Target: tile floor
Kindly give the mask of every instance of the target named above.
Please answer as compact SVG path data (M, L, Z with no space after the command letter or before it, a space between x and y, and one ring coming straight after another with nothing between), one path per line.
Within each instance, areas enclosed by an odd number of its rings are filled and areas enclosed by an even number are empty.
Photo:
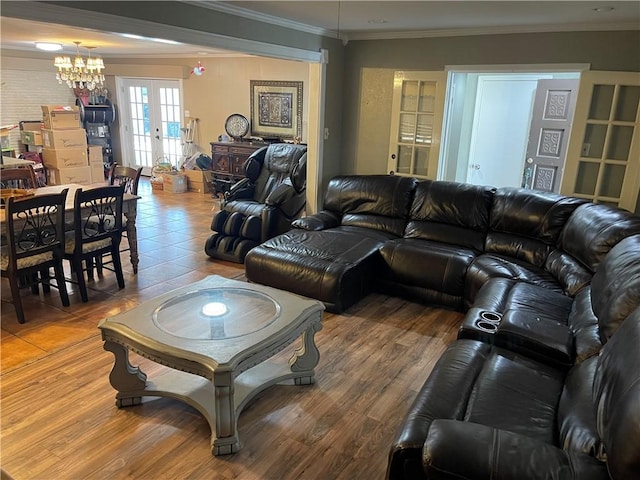
M33 295L28 288L22 294L27 322L21 325L17 321L7 280L3 279L0 287L1 309L0 370L4 372L48 355L99 333L97 325L100 319L117 314L161 293L193 282L212 274L228 277L243 276L244 270L242 265L210 259L204 252L205 241L211 233L210 226L213 212L218 202L210 196L194 193L173 194L152 189L148 177L140 181L137 222L139 252L140 260L138 274L134 275L127 251L121 255L125 277L125 289L119 290L113 273L105 269L103 277L88 283L89 303L82 303L76 285L67 283L71 305L63 308L56 288L48 294ZM69 275L69 263L65 261L65 269Z

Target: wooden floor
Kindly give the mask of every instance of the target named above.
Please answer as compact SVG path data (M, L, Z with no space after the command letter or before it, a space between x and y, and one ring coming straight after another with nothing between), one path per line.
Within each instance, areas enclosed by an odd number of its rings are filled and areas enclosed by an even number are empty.
M115 392L107 381L114 355L103 350L97 326L99 320L130 308L157 295L213 274L243 279L243 266L209 259L202 250L209 235L213 200L195 193L175 194L151 191L148 180L141 181L138 221L140 268L136 276L124 257L126 289L119 290L112 272L89 284L89 302L83 305L76 290L70 290L71 307L63 307L54 288L50 295L23 293L27 323L18 325L6 280L2 279L1 389L0 462L3 472L16 480L155 479L335 479L364 480L384 478L390 444L399 423L441 352L454 339L462 315L377 294L371 295L341 315L324 314L323 329L315 336L321 355L313 386L277 385L261 393L245 409L237 425L243 447L238 454L219 457L211 456L209 426L195 409L171 399L148 399L140 406L118 409L115 405ZM135 356L134 360L150 377L161 367ZM289 357L296 345L278 355Z

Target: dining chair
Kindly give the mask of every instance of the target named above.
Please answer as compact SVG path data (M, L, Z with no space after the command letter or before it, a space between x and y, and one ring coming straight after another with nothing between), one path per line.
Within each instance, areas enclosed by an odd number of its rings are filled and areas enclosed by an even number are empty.
M124 192L137 195L138 186L142 171L142 166L136 169L131 167L124 166L114 163L109 172L108 177L108 183L111 185L124 185ZM127 240L127 246L120 249L120 252L130 251L127 232L125 228L123 228L122 237ZM96 263L98 274L102 274L102 267L101 258L97 258ZM123 218L123 225L125 221Z
M44 292L49 292L51 286L49 272L53 266L57 285L63 306L69 306L69 299L66 287L63 266L63 256L65 236L64 228L65 202L68 190L64 189L60 194L38 195L22 199L8 198L5 212L7 229L5 240L1 248L0 263L1 275L9 280L13 302L19 323L25 323L25 317L20 294L21 287L31 286L36 293L38 283L42 283Z
M30 164L13 168L6 168L0 169L0 183L3 188L9 188L32 189L37 188L38 184L34 170Z
M124 185L99 187L87 190L80 189L76 191L74 202L74 230L66 233L64 257L69 260L77 281L67 280L78 284L83 303L88 301L88 294L84 274L85 270L89 279L93 278L93 270L94 262L114 272L120 289L124 288L124 278L119 251L122 233L122 216ZM111 260L107 263L103 261L103 255L111 255ZM113 265L112 269L106 266Z
M109 171L108 180L109 185L125 185L125 193L130 193L134 195L137 195L138 186L142 171L142 166L137 169L130 167L119 165L115 162Z

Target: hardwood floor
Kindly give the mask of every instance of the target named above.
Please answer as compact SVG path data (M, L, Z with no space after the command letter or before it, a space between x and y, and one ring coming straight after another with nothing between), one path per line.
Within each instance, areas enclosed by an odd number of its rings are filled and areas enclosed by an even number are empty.
M429 307L378 294L371 295L341 315L326 314L316 340L321 353L314 386L277 385L261 393L244 410L237 425L243 449L233 455L212 457L208 424L195 409L171 399L146 399L142 405L120 409L115 407L115 392L107 381L114 355L103 350L97 324L100 319L119 313L157 295L213 274L242 279L243 265L210 260L202 250L210 231L213 199L195 193L175 194L151 191L148 179L141 181L138 220L140 263L139 274L133 275L127 254L123 255L126 288L119 291L113 272L105 272L104 277L89 283L89 303L81 303L78 290L70 288L71 306L63 307L54 288L50 294L34 296L27 290L23 295L27 324L18 325L7 282L2 279L1 395L0 456L2 471L17 480L136 479L373 479L385 476L389 447L399 423L441 352L455 337L462 314ZM161 367L137 356L133 359L150 377ZM288 359L297 344L278 354Z

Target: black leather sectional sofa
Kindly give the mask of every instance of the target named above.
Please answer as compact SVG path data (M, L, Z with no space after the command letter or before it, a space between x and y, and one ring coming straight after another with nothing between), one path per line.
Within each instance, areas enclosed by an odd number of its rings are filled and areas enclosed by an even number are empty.
M640 218L623 210L556 194L512 188L496 188L391 176L343 176L330 180L322 212L294 221L293 229L252 249L245 259L246 276L250 280L322 300L330 311L341 312L374 290L466 312L457 340L443 354L410 408L390 448L388 479L459 478L533 479L544 478L640 478Z

